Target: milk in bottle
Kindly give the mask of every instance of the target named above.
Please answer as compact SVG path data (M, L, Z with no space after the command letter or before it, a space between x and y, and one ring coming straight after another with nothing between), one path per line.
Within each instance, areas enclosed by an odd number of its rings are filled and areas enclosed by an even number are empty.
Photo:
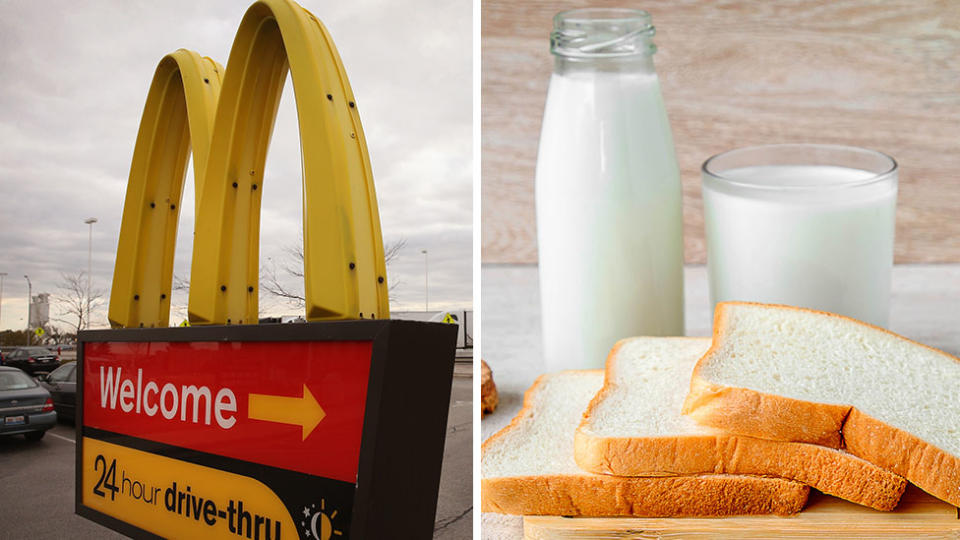
M639 335L683 335L683 267L681 186L671 133L652 59L653 52L651 17L643 11L616 9L582 9L557 14L551 41L555 64L545 107L536 172L536 199L544 356L548 370L603 367L608 352L618 339Z

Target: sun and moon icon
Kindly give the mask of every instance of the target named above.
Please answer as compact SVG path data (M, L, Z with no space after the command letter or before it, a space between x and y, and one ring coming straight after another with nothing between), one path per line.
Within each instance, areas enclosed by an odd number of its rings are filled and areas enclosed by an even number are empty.
M321 499L320 504L320 509L316 510L316 504L311 504L310 507L304 507L303 512L304 518L301 522L305 537L320 540L329 540L334 536L342 536L342 531L333 528L333 520L338 516L338 510L332 510L328 515L325 505L325 499Z

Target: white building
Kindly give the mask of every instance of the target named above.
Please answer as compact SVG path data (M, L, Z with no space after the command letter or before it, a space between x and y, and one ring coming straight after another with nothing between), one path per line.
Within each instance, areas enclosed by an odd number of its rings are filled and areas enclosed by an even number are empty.
M49 321L49 293L41 293L32 297L30 309L30 319L29 324L31 328L35 328L46 325Z

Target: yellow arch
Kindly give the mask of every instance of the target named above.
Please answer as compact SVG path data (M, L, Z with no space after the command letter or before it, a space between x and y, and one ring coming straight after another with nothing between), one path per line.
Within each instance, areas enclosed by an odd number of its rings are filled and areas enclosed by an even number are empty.
M219 64L192 51L181 49L164 57L157 66L146 101L134 152L125 200L108 316L113 327L167 326L169 315L173 261L185 173L192 142L195 174L196 213L199 203L223 69Z
M389 318L386 275L377 204L365 140L352 91L332 39L317 18L291 0L259 0L248 9L237 31L226 72L211 62L213 73L223 76L218 95L196 94L190 83L195 72L205 73L195 54L180 50L172 55L181 75L186 115L194 144L197 202L188 316L193 324L250 324L258 321L259 219L264 163L287 71L292 72L302 146L306 315L308 320ZM166 192L150 186L170 184L169 199L179 201L189 142L169 73L160 70L169 64L166 57L159 67L145 109L135 152L125 205L110 311L113 326L165 326L167 321L178 203L171 203L169 214L159 217L143 205ZM143 301L150 295L161 298L157 307ZM204 84L211 87L214 77L206 76ZM193 55L190 63L176 55ZM198 102L207 107L200 116ZM180 184L173 182L179 171ZM200 140L210 143L201 149Z
M264 164L278 104L288 68L292 75L297 105L302 152L304 211L304 244L306 315L307 320L388 318L386 275L376 199L364 136L351 87L331 37L316 17L289 0L260 0L249 8L240 25L231 51L218 106L196 228L191 275L189 315L193 324L232 324L257 322L258 314L259 220Z

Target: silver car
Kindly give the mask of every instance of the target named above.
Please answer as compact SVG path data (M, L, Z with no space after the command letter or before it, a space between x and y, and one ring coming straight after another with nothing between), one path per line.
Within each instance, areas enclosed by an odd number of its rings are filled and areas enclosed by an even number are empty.
M42 387L31 377L19 369L0 365L0 435L23 434L28 440L35 441L40 440L48 429L52 428L56 423L56 414L50 393Z

